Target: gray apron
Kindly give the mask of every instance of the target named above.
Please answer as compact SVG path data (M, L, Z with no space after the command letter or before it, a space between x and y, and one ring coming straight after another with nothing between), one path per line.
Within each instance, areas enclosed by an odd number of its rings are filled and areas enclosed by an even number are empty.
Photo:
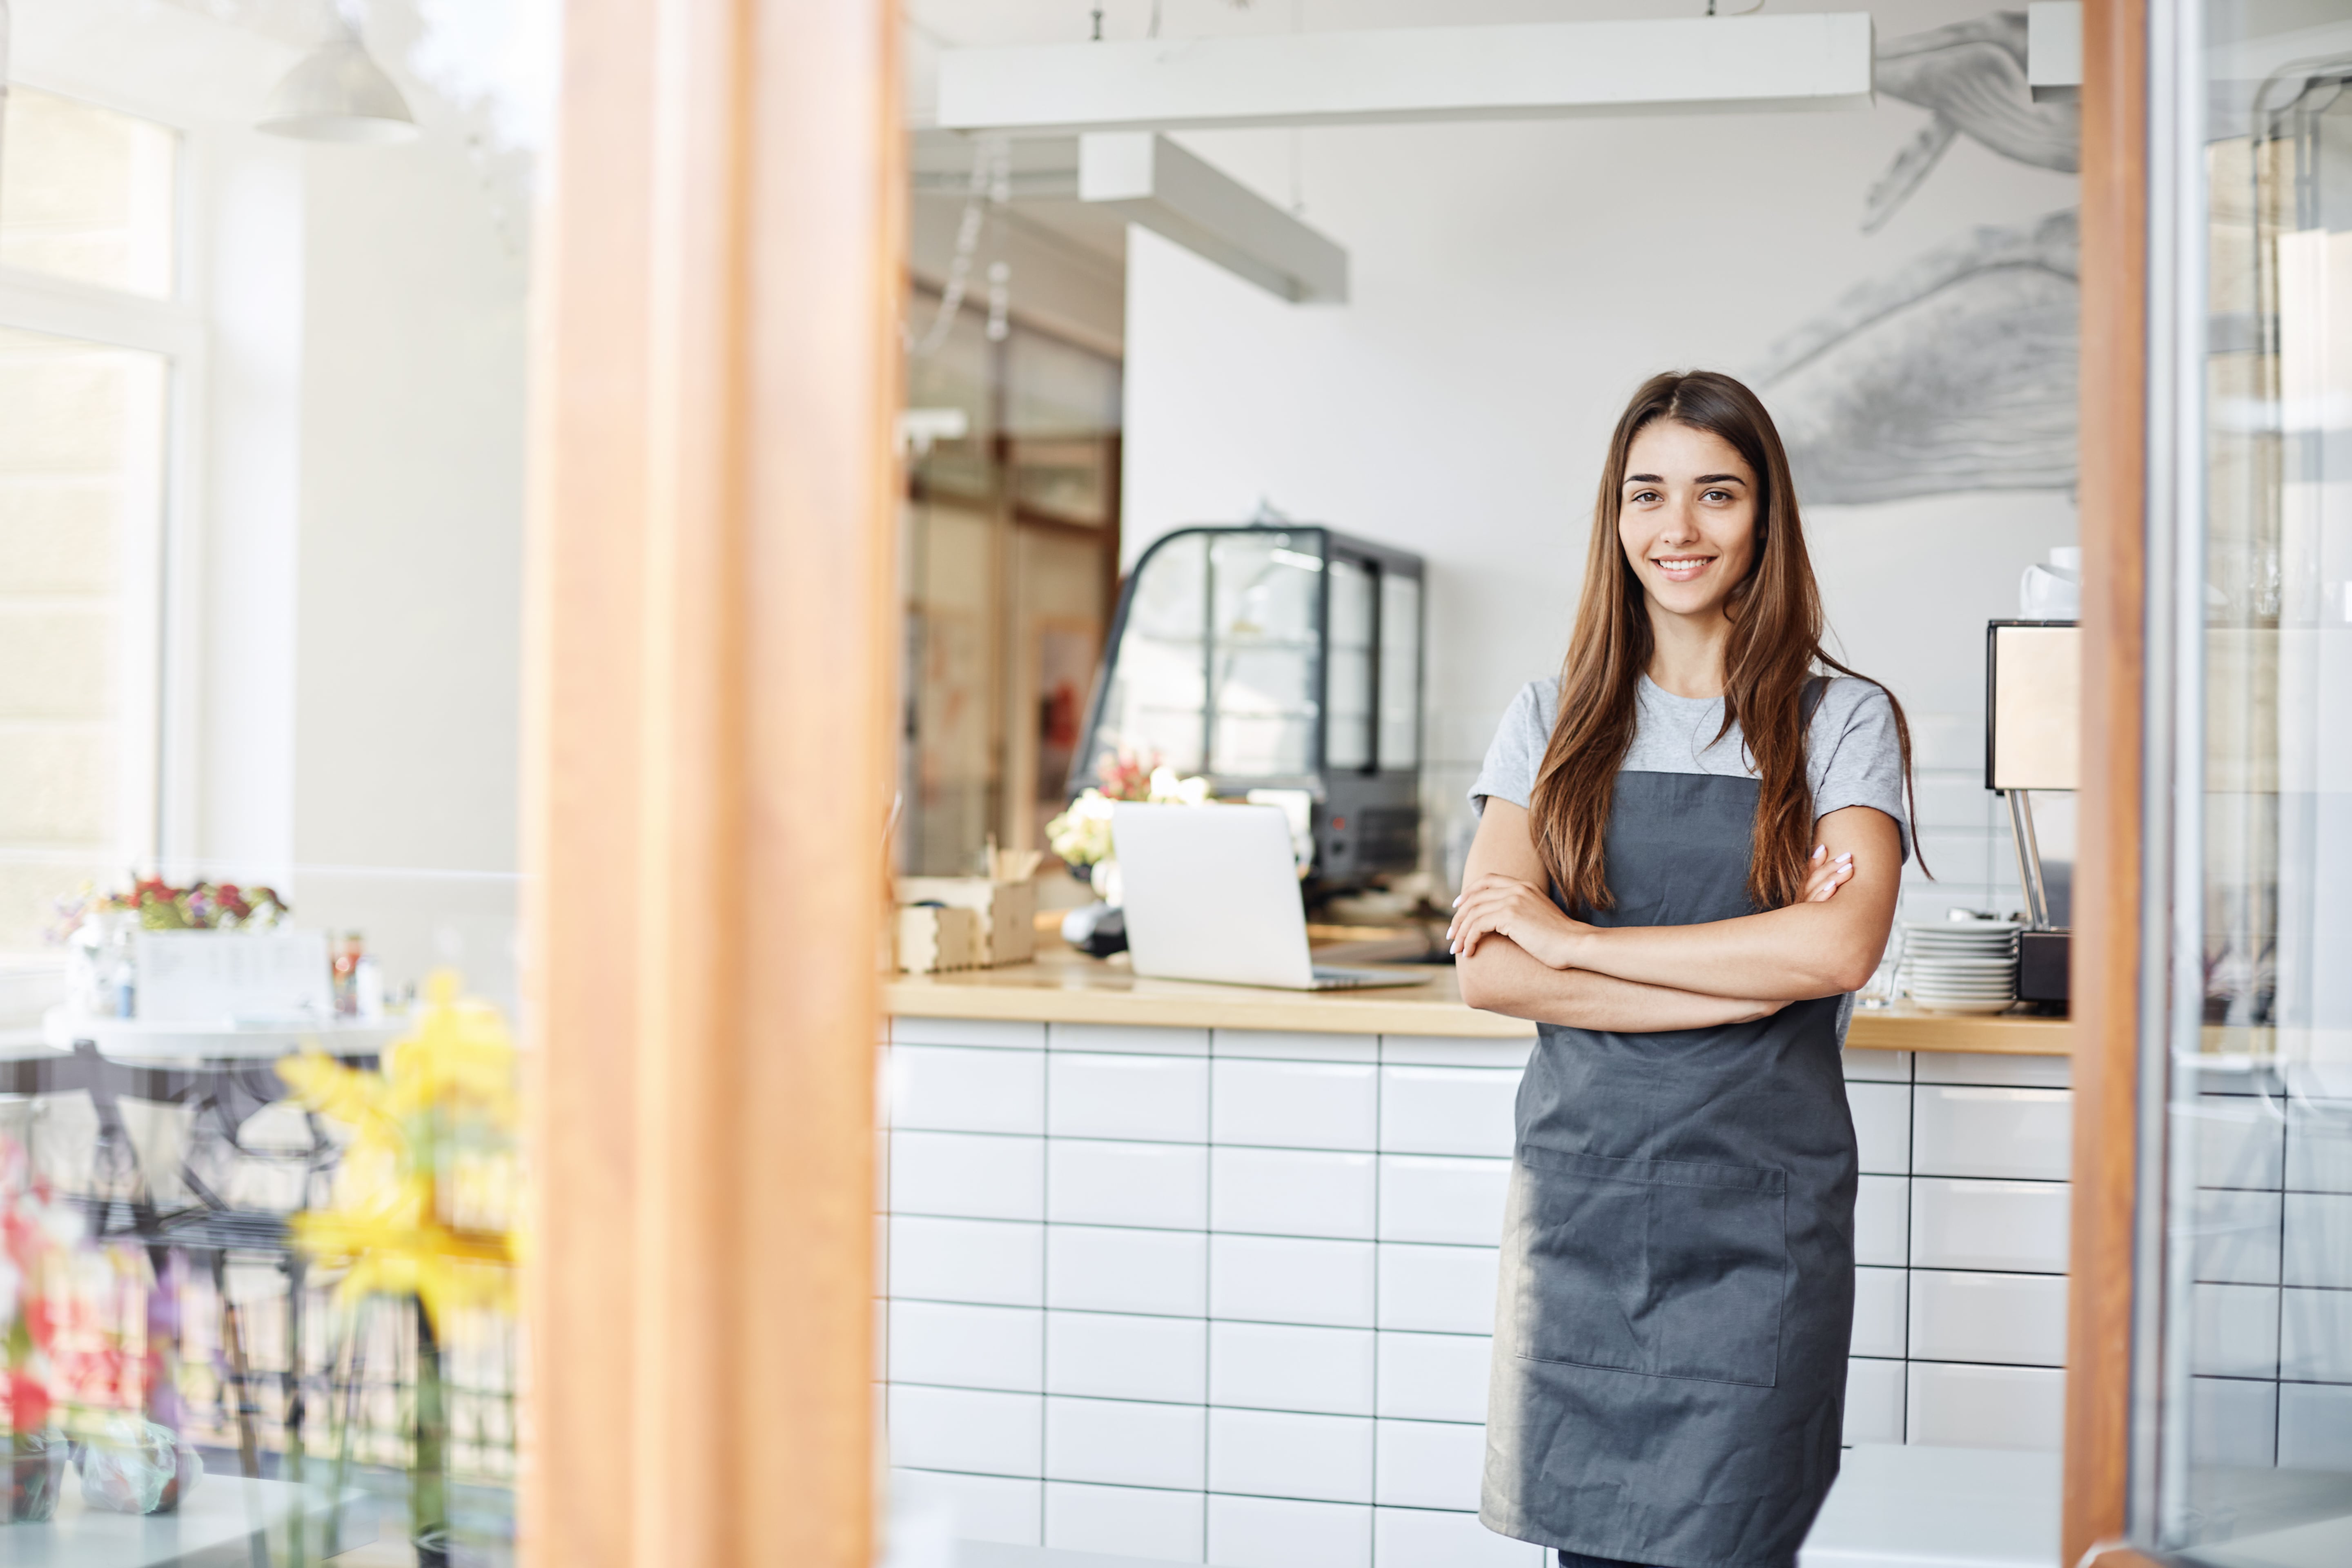
M1795 1003L1760 1022L1696 1030L1621 1035L1544 1024L1517 1100L1517 1152L1506 1212L1481 1520L1497 1533L1599 1557L1674 1568L1788 1568L1838 1471L1853 1286L1853 1224L1857 1158L1838 1047L1839 997ZM1745 890L1758 783L1722 775L1621 773L1604 844L1613 908L1593 923L1629 926L1702 923L1755 912Z

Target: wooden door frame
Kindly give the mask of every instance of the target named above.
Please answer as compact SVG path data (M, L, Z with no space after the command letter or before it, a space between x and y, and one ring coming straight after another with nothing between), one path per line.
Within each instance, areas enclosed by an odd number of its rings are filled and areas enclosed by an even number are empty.
M527 1111L532 1188L521 1510L523 1561L545 1568L866 1568L875 1556L874 1086L886 823L896 713L895 453L905 261L897 11L884 0L567 0L553 182L535 258L525 739Z
M2137 1568L2149 1560L2123 1546L2131 1463L2144 1017L2143 929L2147 882L2148 776L2148 616L2170 608L2149 604L2149 0L2086 0L2084 16L2079 503L2084 560L2082 784L2072 987L2074 1025L2073 1169L2062 1564Z

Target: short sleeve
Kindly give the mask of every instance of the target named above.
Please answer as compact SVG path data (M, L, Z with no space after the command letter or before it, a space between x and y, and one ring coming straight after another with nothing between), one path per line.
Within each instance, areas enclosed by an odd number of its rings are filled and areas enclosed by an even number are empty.
M1528 806L1536 778L1549 741L1556 698L1556 684L1550 681L1531 681L1520 690L1503 718L1469 795L1475 808L1482 814L1486 797L1499 798L1524 808Z
M1912 856L1912 833L1906 808L1905 774L1893 704L1884 689L1868 680L1843 678L1832 681L1811 728L1809 769L1816 819L1846 806L1864 805L1879 810L1895 821L1906 862Z

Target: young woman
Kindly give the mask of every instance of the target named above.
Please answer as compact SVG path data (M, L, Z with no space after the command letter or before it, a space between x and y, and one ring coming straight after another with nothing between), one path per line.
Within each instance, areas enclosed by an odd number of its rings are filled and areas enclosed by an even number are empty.
M1760 401L1729 376L1696 372L1653 378L1618 421L1603 471L1579 612L1559 682L1530 683L1507 715L1472 793L1483 814L1450 934L1470 1004L1538 1022L1539 1038L1521 1089L1495 1340L1482 1520L1495 1531L1559 1548L1560 1563L1698 1568L1789 1568L1838 1469L1852 1302L1856 1152L1839 1058L1842 1007L1880 962L1906 855L1907 729L1894 699L1823 652L1822 612L1782 445Z

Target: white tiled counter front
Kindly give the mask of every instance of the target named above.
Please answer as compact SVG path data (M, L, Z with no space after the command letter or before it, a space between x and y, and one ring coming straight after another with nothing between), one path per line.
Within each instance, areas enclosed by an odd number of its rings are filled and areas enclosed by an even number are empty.
M898 1017L887 1056L887 1370L892 1460L931 1497L950 1496L966 1537L1244 1568L1538 1568L1542 1552L1488 1534L1475 1521L1498 1237L1516 1089L1528 1041ZM2062 1400L2069 1096L2063 1058L1854 1051L1847 1070L1864 1173L1857 1213L1859 1282L1847 1440L2055 1448Z
M961 1531L973 1537L1179 1561L1300 1568L1540 1563L1537 1549L1488 1535L1475 1522L1487 1356L1513 1102L1528 1041L898 1018L888 1054L888 1376L893 1462L955 1497Z

